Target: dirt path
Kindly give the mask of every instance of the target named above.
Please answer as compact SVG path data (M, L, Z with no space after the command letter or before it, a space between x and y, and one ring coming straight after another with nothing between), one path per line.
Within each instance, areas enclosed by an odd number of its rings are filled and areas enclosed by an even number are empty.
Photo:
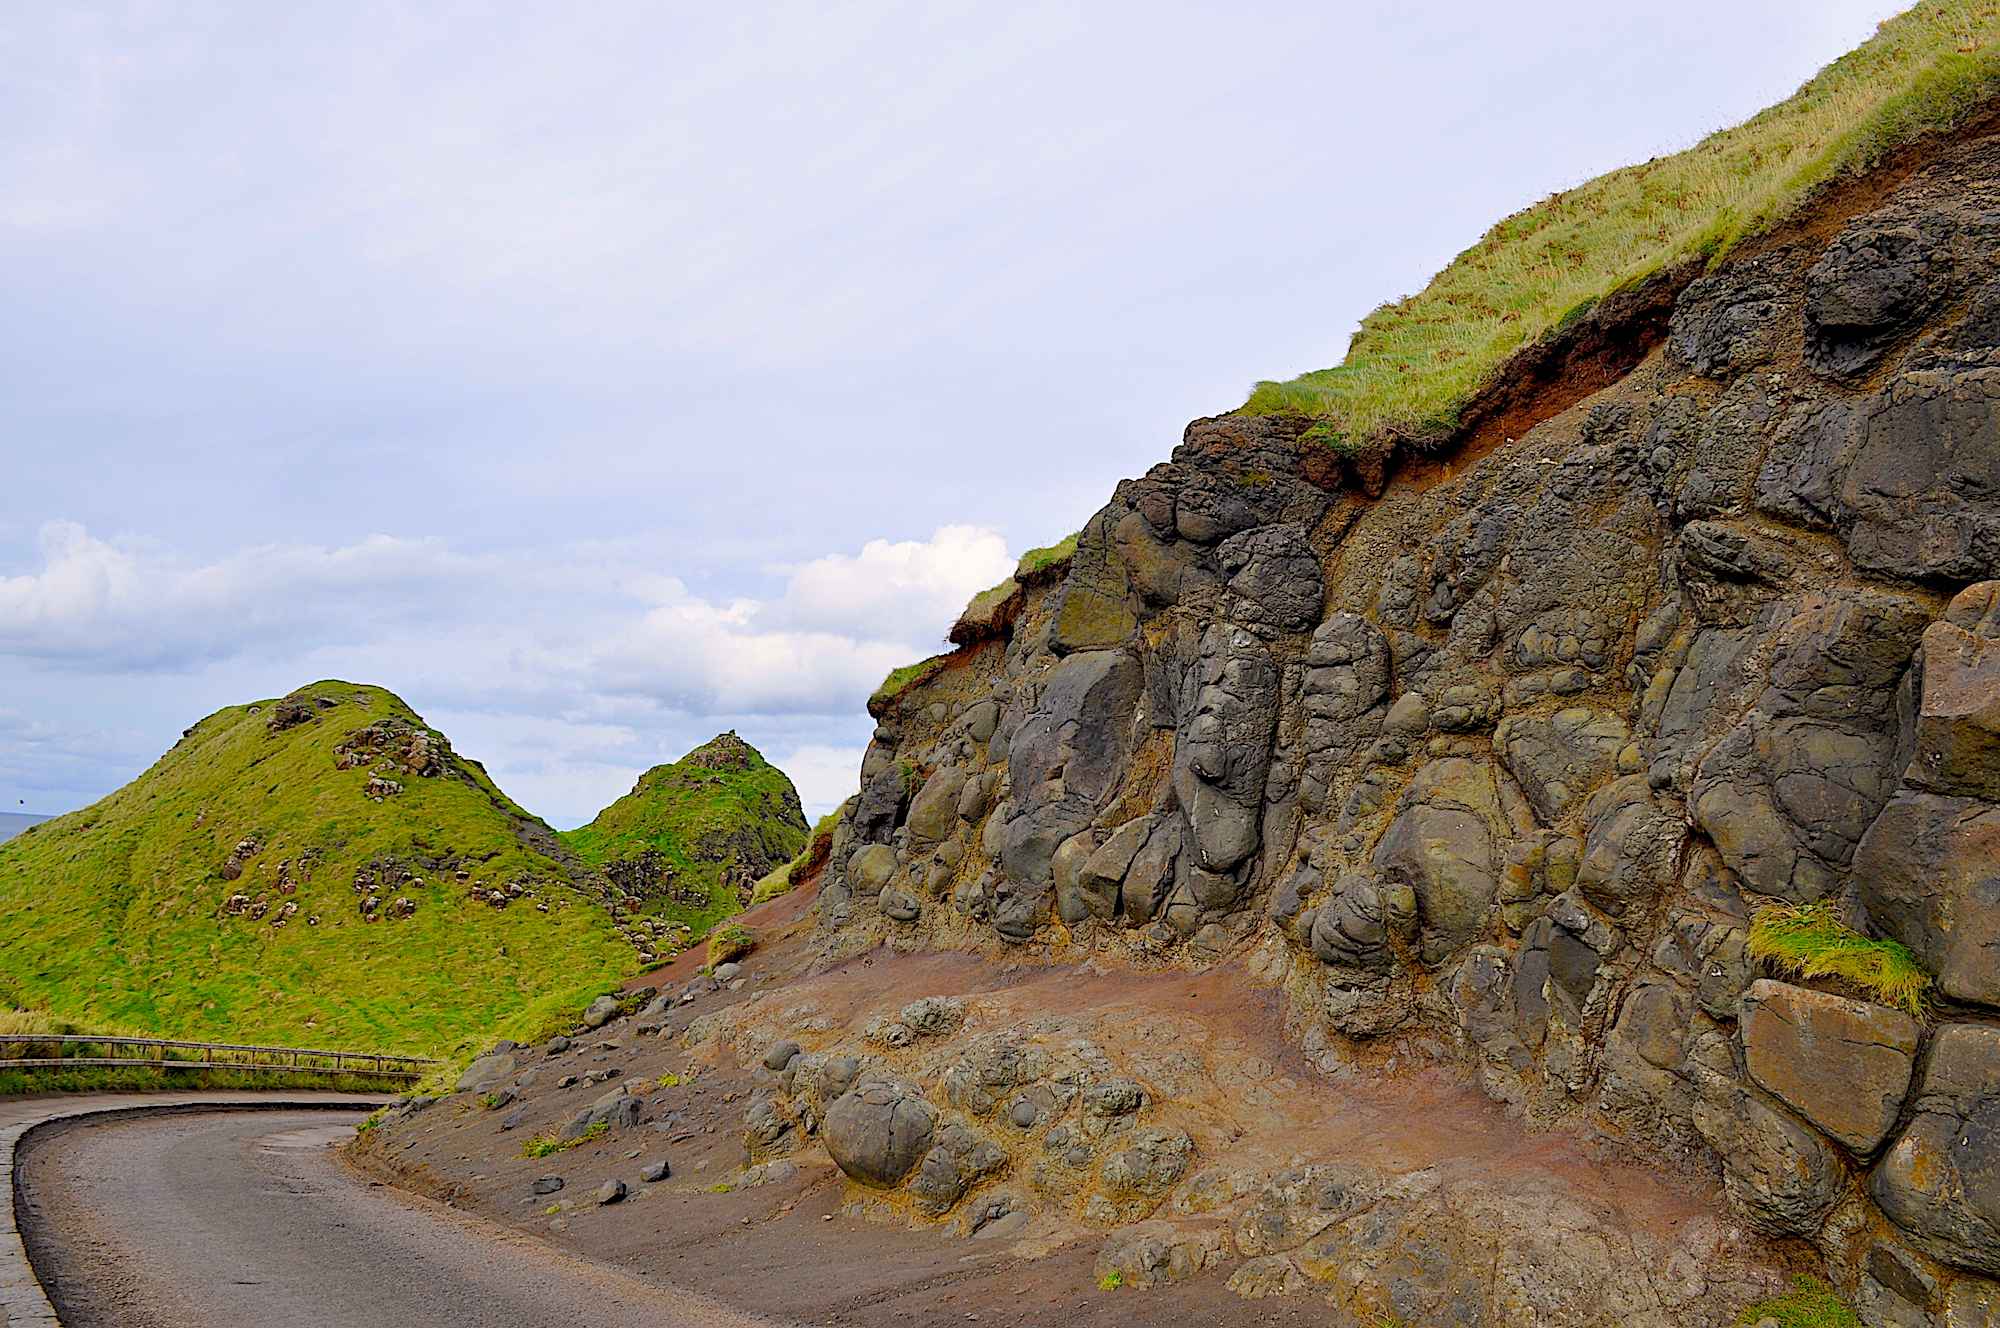
M301 1112L158 1116L54 1125L30 1138L21 1153L18 1177L29 1249L65 1324L75 1328L376 1328L386 1323L406 1328L745 1328L771 1322L722 1309L696 1297L564 1255L514 1231L368 1181L341 1164L334 1146L353 1137L353 1113Z

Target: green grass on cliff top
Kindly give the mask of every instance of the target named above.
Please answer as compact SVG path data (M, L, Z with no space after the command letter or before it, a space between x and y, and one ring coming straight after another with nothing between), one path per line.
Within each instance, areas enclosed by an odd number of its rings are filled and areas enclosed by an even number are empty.
M1686 151L1613 172L1505 218L1415 295L1381 307L1365 318L1340 366L1254 387L1243 411L1254 414L1295 413L1326 421L1320 434L1344 450L1384 436L1436 443L1451 433L1468 398L1513 354L1597 300L1685 258L1719 256L1740 240L1771 228L1822 185L1866 171L1897 147L1929 132L1952 130L2000 91L2000 4L1990 0L1930 0L1881 25L1875 37L1822 71L1790 98Z
M404 791L375 802L365 792L371 769L338 770L335 748L352 730L391 718L434 735L405 703L382 689L326 680L294 695L332 700L314 719L274 735L267 727L273 703L231 707L204 719L150 769L114 794L0 844L0 1001L61 1010L68 1018L171 1037L450 1055L467 1039L535 1035L638 966L599 902L573 887L571 872L589 875L560 849L551 830L506 799L477 764L444 751L454 776L397 775ZM413 870L425 883L380 892L384 907L399 894L416 901L414 916L365 924L353 880L364 863L448 859L468 872ZM504 886L512 881L536 892L501 909L467 897L470 885ZM221 873L234 848L246 838L263 845L232 882ZM225 902L238 893L268 904L265 918L227 915ZM283 927L271 924L286 901L299 909ZM538 839L567 863L523 840Z
M606 808L591 823L561 836L586 863L620 877L616 865L652 852L684 889L706 902L678 902L671 898L651 898L646 913L690 926L696 935L743 907L743 902L722 877L727 867L756 860L754 880L796 857L806 844L809 833L796 791L788 777L747 744L740 744L748 764L744 769L703 765L704 755L741 742L726 734L673 763L657 766L642 775L631 792Z

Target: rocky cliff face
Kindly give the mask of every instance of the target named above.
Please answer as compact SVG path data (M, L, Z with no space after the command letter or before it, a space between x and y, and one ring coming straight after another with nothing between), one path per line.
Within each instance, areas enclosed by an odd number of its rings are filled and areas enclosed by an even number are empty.
M1082 532L1066 573L987 611L946 666L885 704L820 892L825 963L874 948L983 948L1011 963L1088 959L1109 972L1207 966L1244 954L1284 992L1289 1036L1328 1075L1356 1077L1414 1064L1456 1064L1533 1121L1597 1129L1649 1153L1718 1167L1741 1217L1759 1233L1810 1240L1871 1323L1971 1325L1999 1313L2000 1113L2000 218L2000 139L1961 144L1856 212L1821 211L1679 288L1663 339L1623 378L1516 436L1401 466L1333 456L1287 418L1223 417L1195 422L1169 461L1122 485ZM889 1076L846 1096L815 1081L777 1115L852 1141L849 1172L945 1213L994 1169L1011 1137L945 1122L912 1084ZM1825 900L1859 932L1904 943L1936 976L1936 1017L1920 1020L1825 985L1776 981L1745 954L1746 929L1762 907ZM1181 1139L1140 1134L1118 1176L1095 1176L1107 1223L1143 1215L1191 1171ZM1016 1064L997 1069L1000 1099L1035 1077Z

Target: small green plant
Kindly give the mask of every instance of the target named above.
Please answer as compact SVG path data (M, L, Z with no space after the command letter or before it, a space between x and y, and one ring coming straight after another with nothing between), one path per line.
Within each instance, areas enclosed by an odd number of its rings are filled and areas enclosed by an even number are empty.
M553 1215L559 1213L561 1210L560 1204L552 1204L542 1211L542 1215Z
M539 1159L564 1150L577 1147L594 1141L604 1136L608 1130L608 1122L600 1121L592 1124L577 1138L565 1141L549 1133L540 1134L525 1141L522 1147L522 1157L530 1159Z
M1907 948L1896 942L1866 938L1842 924L1825 901L1796 906L1773 906L1758 912L1745 945L1748 953L1790 974L1805 978L1834 977L1849 982L1877 1001L1920 1017L1928 1010L1931 979Z
M1747 1305L1735 1321L1739 1324L1753 1324L1766 1317L1774 1318L1784 1328L1861 1328L1861 1321L1855 1312L1840 1299L1827 1284L1806 1274L1794 1274L1793 1289L1780 1296Z
M1123 1285L1123 1278L1121 1270L1114 1268L1098 1280L1098 1289L1107 1291L1116 1289Z
M713 1193L728 1193L732 1188L728 1182L718 1182L708 1187L708 1192Z
M674 1073L667 1073L659 1077L656 1081L657 1088L668 1088L679 1087L689 1081L682 1076Z
M498 1091L483 1096L480 1100L482 1107L487 1110L494 1110L511 1100L511 1097L503 1097Z
M364 1134L378 1127L389 1108L385 1107L377 1110L362 1120L356 1127L358 1134Z

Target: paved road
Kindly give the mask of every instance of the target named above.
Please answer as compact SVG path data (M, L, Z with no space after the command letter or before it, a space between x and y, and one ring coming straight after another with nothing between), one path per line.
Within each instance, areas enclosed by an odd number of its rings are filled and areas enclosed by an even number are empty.
M182 1115L52 1126L28 1139L19 1165L24 1236L65 1324L73 1328L539 1328L745 1328L762 1323L677 1291L571 1258L515 1232L360 1178L341 1164L333 1149L352 1135L353 1113L304 1112Z

